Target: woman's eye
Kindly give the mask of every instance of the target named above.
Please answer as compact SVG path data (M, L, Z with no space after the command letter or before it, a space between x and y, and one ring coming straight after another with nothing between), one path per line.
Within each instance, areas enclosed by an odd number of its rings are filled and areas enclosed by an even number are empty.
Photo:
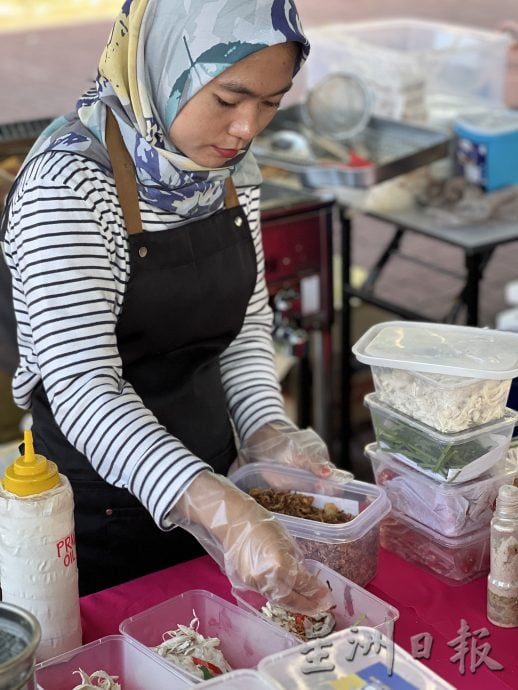
M226 101L220 97L216 95L215 97L218 104L223 107L227 107L229 108L234 106L235 104L231 102Z

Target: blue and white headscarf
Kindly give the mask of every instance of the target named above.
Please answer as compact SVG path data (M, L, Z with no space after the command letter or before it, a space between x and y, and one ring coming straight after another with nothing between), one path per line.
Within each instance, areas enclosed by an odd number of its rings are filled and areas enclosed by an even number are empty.
M168 140L167 134L175 117L183 105L205 85L241 59L268 46L294 41L301 45L298 69L309 53L309 45L303 33L298 14L292 0L126 0L114 24L110 38L101 58L96 83L78 102L76 112L55 121L43 132L29 154L29 159L48 149L77 152L100 163L107 168L111 168L105 144L106 107L111 108L119 124L124 141L135 164L140 194L154 206L177 213L183 218L208 214L222 205L224 179L232 173L240 184L254 184L260 181L259 170L250 151L232 161L232 166L215 169L202 168L176 150Z

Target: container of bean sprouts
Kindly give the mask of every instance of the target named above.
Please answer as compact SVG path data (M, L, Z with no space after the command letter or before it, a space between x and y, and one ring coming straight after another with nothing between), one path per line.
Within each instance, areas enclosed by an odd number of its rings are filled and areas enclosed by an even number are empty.
M503 418L513 377L518 376L518 333L456 325L419 322L394 321L375 324L353 345L352 350L359 361L370 366L376 392L380 401L443 433L461 432Z
M396 411L379 400L377 394L371 393L364 397L365 404L369 407L377 443L381 450L389 453L410 466L434 479L451 483L474 480L487 472L506 457L515 425L518 420L518 412L506 408L504 417L500 420L479 426L471 430L456 433L444 434L406 415Z
M203 590L189 590L139 613L121 622L119 629L121 633L169 663L193 683L240 669L254 669L262 658L279 650L289 648L296 644L292 636L282 629L274 628L263 620L210 592Z
M146 687L155 690L187 690L193 684L173 667L153 653L141 647L122 635L110 635L60 655L36 665L35 672L38 690L94 690L100 688L104 690L141 690Z

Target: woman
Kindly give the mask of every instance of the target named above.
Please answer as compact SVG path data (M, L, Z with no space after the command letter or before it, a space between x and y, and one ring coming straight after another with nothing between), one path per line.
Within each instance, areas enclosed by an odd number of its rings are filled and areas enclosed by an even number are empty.
M294 6L282 0L132 0L125 3L100 62L97 82L77 104L77 112L53 124L36 142L10 196L3 249L12 275L20 360L13 386L18 405L32 409L35 445L70 478L74 491L80 590L84 594L193 557L200 542L221 563L232 580L260 590L271 599L304 612L323 607L324 588L304 569L294 543L269 514L223 477L236 456L234 428L250 460L266 444L273 449L268 459L303 464L325 474L331 468L323 442L313 433L294 429L286 418L273 366L271 329L259 228L258 193L259 173L249 149L253 137L269 123L308 49Z

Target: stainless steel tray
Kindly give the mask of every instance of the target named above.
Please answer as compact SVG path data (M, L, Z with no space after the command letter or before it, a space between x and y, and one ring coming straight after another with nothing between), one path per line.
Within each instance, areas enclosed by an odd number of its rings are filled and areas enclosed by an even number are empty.
M365 188L408 172L443 158L449 154L452 138L445 132L418 125L375 117L371 118L365 130L349 141L347 145L367 156L372 165L365 167L352 166L322 150L316 145L308 141L308 156L295 156L275 147L272 138L280 131L303 133L304 127L299 106L293 106L280 111L253 144L253 151L259 163L290 172L298 176L304 186L315 188L341 186Z

